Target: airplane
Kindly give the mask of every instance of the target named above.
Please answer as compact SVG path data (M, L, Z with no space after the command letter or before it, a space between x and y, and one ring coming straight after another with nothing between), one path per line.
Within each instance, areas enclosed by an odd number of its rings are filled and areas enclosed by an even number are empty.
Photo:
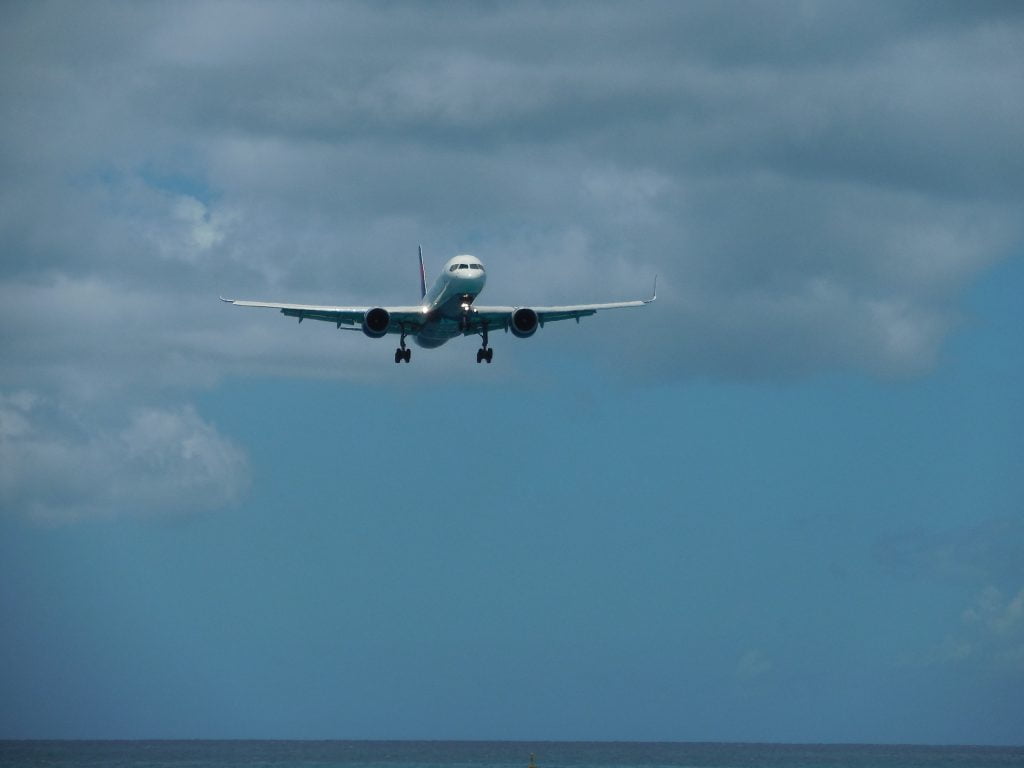
M309 305L227 299L221 296L222 301L238 306L279 309L286 316L330 322L339 329L361 331L370 338L380 338L389 333L401 335L394 357L395 363L410 363L412 350L407 347L406 340L409 336L422 348L435 348L458 336L480 335L483 341L476 355L477 363L493 361L493 350L489 345L489 333L498 330L510 332L518 338L528 338L547 323L573 318L578 322L581 317L592 315L601 310L643 306L656 301L657 277L654 282L654 291L649 299L608 303L559 306L478 306L473 303L486 283L486 271L480 259L469 254L457 255L449 260L431 288L427 290L422 251L419 247L419 260L421 304L413 306L381 307L350 307Z

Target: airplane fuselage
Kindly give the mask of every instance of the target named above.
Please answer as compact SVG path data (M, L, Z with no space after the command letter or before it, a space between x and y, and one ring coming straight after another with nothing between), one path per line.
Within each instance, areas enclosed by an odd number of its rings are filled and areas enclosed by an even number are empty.
M423 299L423 310L426 320L413 337L417 345L424 348L435 348L464 333L464 322L474 300L483 289L486 282L486 272L481 261L472 255L460 255L449 260Z

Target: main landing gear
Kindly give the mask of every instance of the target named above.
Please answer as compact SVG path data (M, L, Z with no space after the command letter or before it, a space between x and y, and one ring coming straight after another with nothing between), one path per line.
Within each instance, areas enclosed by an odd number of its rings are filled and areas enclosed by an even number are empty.
M481 335L482 337L482 346L477 352L476 360L478 364L485 360L489 365L492 361L493 355L493 349L488 346L488 329L486 323L482 329Z
M403 327L401 334L400 343L400 347L395 350L395 363L397 364L402 362L409 363L411 360L411 349L407 348L405 341L407 333Z

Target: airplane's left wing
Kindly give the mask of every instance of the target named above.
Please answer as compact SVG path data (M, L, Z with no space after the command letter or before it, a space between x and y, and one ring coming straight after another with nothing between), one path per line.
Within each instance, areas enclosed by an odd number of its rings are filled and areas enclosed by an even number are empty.
M278 309L282 314L291 317L297 317L299 322L305 319L333 322L339 329L343 326L356 326L347 330L355 330L360 329L368 313L380 308L387 312L388 326L380 333L400 333L404 330L408 332L418 329L424 318L421 307L344 307L236 300L220 297L222 301L238 306Z
M647 299L605 303L556 306L512 307L490 306L474 306L471 316L470 327L467 333L477 333L485 323L489 330L511 330L518 335L531 335L537 326L541 327L548 322L570 319L579 319L604 310L644 306L654 302L657 297L657 280L655 279L654 290L651 297Z

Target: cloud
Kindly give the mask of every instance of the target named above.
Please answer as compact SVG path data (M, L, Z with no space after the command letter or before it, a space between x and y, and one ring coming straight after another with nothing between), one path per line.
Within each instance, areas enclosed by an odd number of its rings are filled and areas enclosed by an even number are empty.
M191 196L179 196L173 206L173 218L183 226L184 243L174 250L179 253L198 256L224 241L225 237L224 225L219 219L212 216L206 205Z
M508 274L519 303L577 289L596 299L641 291L655 271L664 276L663 304L644 324L666 339L674 354L648 353L647 366L741 377L851 368L886 375L926 371L957 316L957 296L972 279L1019 244L1024 157L1016 137L1024 108L1013 74L1024 70L1018 18L979 14L837 7L737 14L718 6L659 6L641 16L612 5L477 9L440 20L415 6L309 5L301 15L270 6L187 5L176 15L159 10L69 12L60 23L47 11L16 13L4 79L15 119L6 127L10 164L30 155L28 196L15 195L14 253L43 252L49 268L110 279L134 272L141 283L153 259L180 259L177 272L163 264L163 292L180 294L207 279L261 291L335 285L338 301L360 294L367 301L400 297L389 274L420 239L442 256L470 245ZM152 180L185 175L210 194L177 194ZM565 245L578 234L589 250L585 272ZM546 288L531 278L537 262L550 270ZM73 134L60 116L73 106L77 116ZM65 174L99 172L91 184ZM56 154L31 153L43 140ZM638 275L623 281L622 260Z
M875 560L897 576L919 579L941 579L951 583L994 584L1010 590L1024 579L1024 521L1013 518L992 518L972 525L942 530L914 529L879 538L875 544Z
M966 624L979 626L996 636L1021 635L1024 631L1024 588L1007 600L996 587L989 585L980 594L973 605L966 609L963 614L963 620Z
M47 523L63 523L81 519L118 516L147 517L187 514L213 510L238 502L248 485L248 462L243 450L199 417L193 408L133 408L117 426L91 423L90 418L26 391L0 396L0 495L5 512L26 515Z
M1024 586L1009 596L993 585L987 585L961 613L958 627L937 644L906 663L913 666L943 666L950 665L969 666L987 673L1015 678L1024 676Z
M590 320L600 332L574 334L556 325L530 342L616 369L625 357L632 376L758 379L851 370L889 377L927 373L960 316L960 297L973 280L1020 247L1024 177L1021 17L1011 6L931 7L885 3L767 8L726 4L651 4L643 15L618 4L527 4L449 9L403 4L307 3L294 7L227 3L175 5L6 4L0 14L0 94L6 109L0 129L0 390L34 392L47 403L114 414L114 402L153 403L170 413L187 414L193 391L235 374L378 378L390 345L284 322L272 313L244 313L217 305L216 295L342 304L404 304L416 295L415 245L422 242L433 269L451 252L476 251L490 266L489 301L514 304L612 300L646 295L655 272L660 275L659 303L645 312ZM420 375L441 375L456 353L446 349L419 358ZM97 430L117 444L126 418L110 416ZM57 444L82 445L70 431Z
M774 667L773 663L760 649L750 649L741 656L736 666L735 675L740 682L749 682L761 678L771 673Z
M918 580L938 581L974 595L970 603L958 611L948 613L948 629L939 641L907 656L902 662L909 666L931 666L962 665L987 673L1017 675L1024 674L1024 562L1024 522L1011 518L994 518L974 525L940 531L918 530L908 531L879 540L876 546L876 560L895 575Z

